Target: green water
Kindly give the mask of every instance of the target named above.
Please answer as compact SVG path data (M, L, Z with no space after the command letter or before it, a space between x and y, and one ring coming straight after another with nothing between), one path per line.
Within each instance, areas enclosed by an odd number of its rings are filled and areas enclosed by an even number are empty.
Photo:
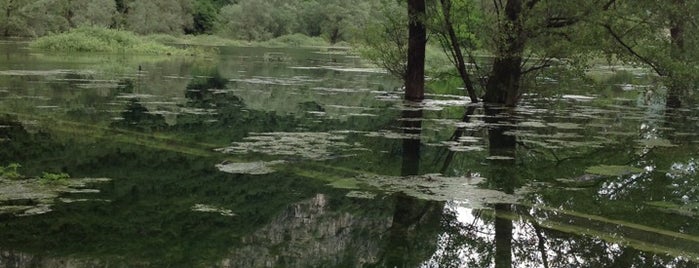
M0 177L0 267L498 267L696 267L699 263L698 109L666 111L661 100L646 94L648 77L638 70L623 71L621 76L604 69L597 72L609 84L593 89L585 82L540 77L532 87L548 95L526 94L517 109L495 109L469 105L465 97L434 93L421 105L402 102L399 82L343 50L223 48L218 58L145 58L110 55L51 55L29 51L24 43L0 42L0 167L18 162L21 178ZM69 174L71 178L49 183L40 178L44 172Z

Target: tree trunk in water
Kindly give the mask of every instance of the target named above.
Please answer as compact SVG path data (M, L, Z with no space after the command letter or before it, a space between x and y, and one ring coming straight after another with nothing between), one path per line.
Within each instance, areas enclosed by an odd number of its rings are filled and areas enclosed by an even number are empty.
M9 1L5 11L6 12L6 16L5 18L7 22L5 26L4 32L4 36L9 36L10 16L11 18L13 6L13 1L11 0Z
M497 44L498 49L486 87L486 93L484 101L488 103L501 104L508 106L516 106L519 96L520 81L522 73L521 67L522 61L522 55L526 41L521 19L522 11L522 0L509 0L505 6L506 19L500 27L500 33L503 37L501 41Z
M488 177L489 183L496 189L509 194L513 194L519 183L518 173L516 169L516 147L517 143L516 136L506 134L513 130L511 117L506 110L500 109L493 109L493 107L486 107L486 122L495 126L488 130L489 151L490 156L506 157L489 160L490 165ZM495 204L495 268L511 268L513 260L512 253L513 223L508 217L514 212L510 204Z
M401 173L403 176L416 175L419 173L420 159L420 150L421 142L420 138L403 139L402 166ZM407 109L402 111L403 120L402 125L404 134L411 137L415 136L420 137L422 124L423 110L413 110Z
M380 267L416 267L430 258L437 249L437 238L441 230L441 223L445 202L441 202L418 199L399 192L395 197L395 208L384 254ZM416 139L404 139L403 144L401 176L407 177L419 174L420 158L420 138ZM423 116L422 110L413 110L407 109L403 111L402 124L405 134L419 136L421 132L421 120Z
M681 62L685 61L684 57L685 51L685 25L684 18L672 18L672 26L670 30L670 33L672 48L671 47L672 59L676 62ZM687 89L689 85L685 81L686 77L682 77L675 68L670 68L669 79L671 80L668 89L666 103L666 107L671 108L680 108L682 104L681 98L683 94ZM672 3L678 8L682 8L684 4L684 0L676 0Z
M424 73L425 57L426 35L426 28L423 21L426 13L425 0L408 0L409 32L408 54L407 69L405 76L405 99L415 101L419 101L424 99Z
M513 222L508 218L506 218L511 211L509 204L495 204L495 212L496 216L495 221L495 268L512 268L512 254ZM505 214L501 216L497 214Z

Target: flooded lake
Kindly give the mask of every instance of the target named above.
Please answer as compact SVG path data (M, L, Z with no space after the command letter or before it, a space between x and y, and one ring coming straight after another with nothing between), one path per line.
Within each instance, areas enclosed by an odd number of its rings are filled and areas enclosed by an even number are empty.
M665 111L663 100L649 93L648 77L638 70L597 70L606 86L592 88L586 81L558 82L558 78L540 77L514 110L471 105L466 97L453 94L429 94L423 103L402 102L401 83L344 50L223 48L218 58L151 58L93 54L54 55L31 52L24 43L6 42L0 45L0 267L544 267L697 267L699 263L699 133L699 109Z

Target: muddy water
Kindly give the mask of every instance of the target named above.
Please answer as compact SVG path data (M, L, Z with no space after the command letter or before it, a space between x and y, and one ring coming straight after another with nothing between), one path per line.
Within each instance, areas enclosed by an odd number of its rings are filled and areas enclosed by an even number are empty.
M540 76L516 109L502 109L472 105L454 89L437 89L422 103L403 103L398 82L349 53L319 49L222 48L218 58L148 58L113 55L53 55L28 51L24 43L0 42L0 145L0 267L174 266L179 267L468 267L695 267L699 262L699 197L697 109L665 111L661 100L653 97L642 71L611 67L597 70L601 86ZM70 178L54 179L56 174L67 174Z

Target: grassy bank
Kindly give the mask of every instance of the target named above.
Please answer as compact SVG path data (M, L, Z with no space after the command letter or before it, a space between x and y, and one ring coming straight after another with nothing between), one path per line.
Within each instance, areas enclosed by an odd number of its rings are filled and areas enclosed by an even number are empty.
M162 34L156 34L145 36L140 36L132 32L127 31L94 27L81 27L62 33L45 36L37 39L30 44L31 48L48 51L67 52L90 52L121 53L145 55L195 55L212 53L216 49L207 49L202 47L229 46L270 47L321 47L340 46L345 47L350 45L345 43L332 45L320 37L311 37L301 34L286 35L265 41L245 41L229 39L214 35L191 35L177 36Z
M199 54L189 49L180 49L138 36L132 32L117 30L94 27L80 27L64 33L48 35L37 39L31 43L30 48L50 51L71 52L94 52L117 53L139 54L150 55L184 55Z
M318 47L341 46L350 46L345 43L332 45L321 37L311 37L301 34L292 34L282 36L265 41L249 41L229 39L227 38L215 35L193 35L175 36L163 34L153 34L145 37L146 40L149 40L164 44L190 45L195 46L233 46L256 47Z

